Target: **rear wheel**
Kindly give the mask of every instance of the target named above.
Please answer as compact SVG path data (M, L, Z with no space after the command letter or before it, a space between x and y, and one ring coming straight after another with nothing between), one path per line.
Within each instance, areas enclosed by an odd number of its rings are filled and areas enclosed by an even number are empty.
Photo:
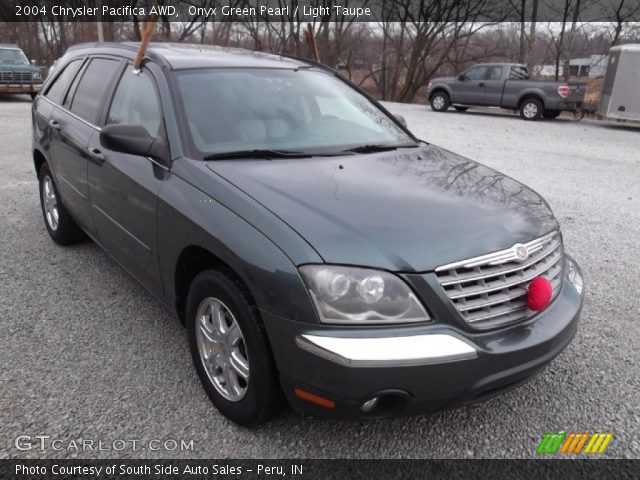
M469 108L470 107L462 106L454 106L455 110L459 112L466 112Z
M187 326L190 349L197 372L204 388L213 403L222 414L240 425L249 426L263 423L278 413L281 403L281 393L277 378L277 373L258 311L244 285L232 275L219 270L208 270L199 274L194 280L190 289L187 302Z
M450 101L449 97L446 92L439 91L433 94L430 98L430 103L431 107L434 111L441 112L446 111L450 105Z
M536 98L530 98L523 101L520 106L520 116L525 120L539 120L544 113L544 107L541 101Z
M84 233L71 217L62 203L56 186L53 180L53 176L47 164L45 162L40 168L38 172L41 206L46 228L51 238L57 243L61 245L69 245L80 242L86 238Z
M554 119L558 117L561 113L561 111L557 110L547 110L543 113L543 117L547 119Z

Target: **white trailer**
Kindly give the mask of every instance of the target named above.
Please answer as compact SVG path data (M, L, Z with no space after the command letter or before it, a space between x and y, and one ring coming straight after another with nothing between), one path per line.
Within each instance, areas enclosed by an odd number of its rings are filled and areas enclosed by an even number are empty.
M598 113L605 117L616 119L636 120L640 122L640 44L629 44L612 47L610 51Z

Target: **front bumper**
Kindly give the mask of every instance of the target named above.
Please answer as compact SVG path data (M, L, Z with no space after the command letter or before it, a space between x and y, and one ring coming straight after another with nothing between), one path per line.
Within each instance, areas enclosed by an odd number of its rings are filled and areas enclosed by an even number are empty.
M567 346L576 333L582 304L582 296L565 274L560 293L546 310L524 323L488 332L470 332L450 324L436 323L420 326L373 328L354 328L313 325L294 322L262 312L279 371L283 390L288 400L296 409L317 415L344 418L369 418L426 413L456 407L488 398L518 386L536 374ZM363 412L362 405L373 398L379 399L371 410ZM314 398L326 400L315 403Z
M41 90L42 84L0 84L0 93L7 93L24 94L37 93Z

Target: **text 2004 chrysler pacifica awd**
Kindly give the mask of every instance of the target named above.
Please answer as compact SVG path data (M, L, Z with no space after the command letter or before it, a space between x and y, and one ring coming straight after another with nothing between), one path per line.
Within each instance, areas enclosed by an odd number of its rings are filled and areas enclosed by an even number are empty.
M237 423L248 425L265 421L278 411L282 396L300 410L324 416L369 418L430 412L483 399L521 384L550 362L574 337L582 305L582 277L577 264L564 253L560 230L546 202L532 190L495 171L415 138L395 117L367 95L326 68L303 60L244 51L159 44L150 47L140 70L131 68L136 46L124 44L84 44L69 50L48 80L33 105L33 152L46 228L55 241L66 246L88 235L185 322L195 367L215 407ZM531 280L539 279L552 289L545 309L530 310Z

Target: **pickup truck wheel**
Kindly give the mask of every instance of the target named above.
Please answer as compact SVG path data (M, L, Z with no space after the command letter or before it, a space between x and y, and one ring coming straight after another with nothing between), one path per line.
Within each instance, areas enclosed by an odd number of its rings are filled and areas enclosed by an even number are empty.
M38 174L41 206L46 228L51 238L57 243L61 245L71 245L80 242L86 238L84 233L71 217L62 203L56 186L53 180L53 176L47 164L45 162L39 169Z
M458 106L454 106L455 110L459 112L466 112L469 108L470 107Z
M440 112L446 111L450 105L450 100L447 94L443 92L437 92L431 96L430 101L431 108L435 111Z
M520 116L525 120L539 120L544 113L544 107L541 101L535 98L531 98L523 101L520 106Z
M222 414L239 425L248 426L264 423L278 412L281 402L281 393L277 378L277 373L258 311L245 286L232 275L220 270L205 270L194 279L188 294L186 315L189 346L198 375L205 390L212 402Z
M546 110L543 115L544 118L549 119L554 119L558 117L561 113L561 111L557 110Z

